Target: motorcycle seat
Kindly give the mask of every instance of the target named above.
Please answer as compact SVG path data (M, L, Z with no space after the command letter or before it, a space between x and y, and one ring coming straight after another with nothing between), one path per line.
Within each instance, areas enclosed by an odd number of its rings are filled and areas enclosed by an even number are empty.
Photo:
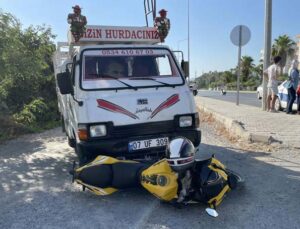
M91 185L96 187L103 188L114 187L112 188L121 189L126 188L135 187L139 186L139 182L140 174L143 169L149 166L141 163L118 162L113 164L100 164L88 167L84 169L80 172L76 178L82 181L83 183Z
M120 162L118 163L112 164L113 175L112 186L113 187L119 189L134 187L136 187L140 185L140 177L141 171L142 171L148 167L149 166L141 163L136 163Z
M75 179L78 179L85 183L93 186L102 188L111 187L113 176L111 165L105 164L100 164L102 165L97 165L85 168L79 173L77 178Z

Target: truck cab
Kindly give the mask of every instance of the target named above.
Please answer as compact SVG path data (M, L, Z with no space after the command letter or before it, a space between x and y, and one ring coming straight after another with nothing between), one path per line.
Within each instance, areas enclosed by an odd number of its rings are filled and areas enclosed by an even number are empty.
M191 140L197 148L201 141L201 132L199 128L199 118L193 96L186 82L185 75L172 52L167 46L159 45L159 38L154 28L144 27L112 27L88 26L85 34L79 43L69 42L71 49L69 57L56 71L58 97L64 128L68 137L70 145L74 146L81 164L93 159L96 155L108 155L114 157L137 159L154 158L164 157L168 141L179 136L183 136Z

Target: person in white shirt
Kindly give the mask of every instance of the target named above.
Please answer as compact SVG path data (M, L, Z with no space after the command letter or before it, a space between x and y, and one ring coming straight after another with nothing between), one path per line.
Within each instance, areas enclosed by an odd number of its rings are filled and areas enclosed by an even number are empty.
M274 105L275 107L275 102L277 97L278 91L278 83L277 79L280 74L280 68L279 64L281 60L281 57L279 56L275 56L273 60L275 62L264 71L264 75L268 77L267 92L267 111L271 112L275 112Z

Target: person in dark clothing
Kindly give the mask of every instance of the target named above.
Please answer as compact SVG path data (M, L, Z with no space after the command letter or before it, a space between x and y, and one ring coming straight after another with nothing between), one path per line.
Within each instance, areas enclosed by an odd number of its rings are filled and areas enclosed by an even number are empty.
M73 8L74 13L69 14L67 20L70 25L71 23L71 27L70 27L72 35L73 35L75 42L78 42L79 40L83 35L86 29L87 20L85 16L81 14L81 8L77 5L71 8Z
M296 92L299 80L299 72L297 68L298 66L298 62L297 60L293 60L292 63L292 65L289 71L289 79L287 84L288 96L288 100L286 112L287 114L291 114L292 112L292 110L293 104L296 98Z
M300 83L297 88L296 95L297 93L297 114L299 114L300 116Z

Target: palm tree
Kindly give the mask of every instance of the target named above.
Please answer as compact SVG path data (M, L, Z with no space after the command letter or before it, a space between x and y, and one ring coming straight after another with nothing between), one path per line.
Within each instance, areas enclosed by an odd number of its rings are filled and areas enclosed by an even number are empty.
M260 63L259 64L255 66L253 70L256 75L259 79L261 79L263 74L263 65L264 64Z
M276 40L275 38L273 45L272 46L272 56L281 56L282 59L280 63L281 68L284 69L282 68L286 65L287 59L288 57L292 57L293 56L295 51L295 47L296 43L287 35L281 35L283 36L279 36Z
M231 82L234 82L236 80L236 76L231 72L229 71L225 71L221 74L220 78L221 82L225 85Z
M248 56L243 56L241 60L241 66L242 78L242 82L244 82L248 81L249 77L249 76L251 72L255 66L253 62L254 61L252 57Z

